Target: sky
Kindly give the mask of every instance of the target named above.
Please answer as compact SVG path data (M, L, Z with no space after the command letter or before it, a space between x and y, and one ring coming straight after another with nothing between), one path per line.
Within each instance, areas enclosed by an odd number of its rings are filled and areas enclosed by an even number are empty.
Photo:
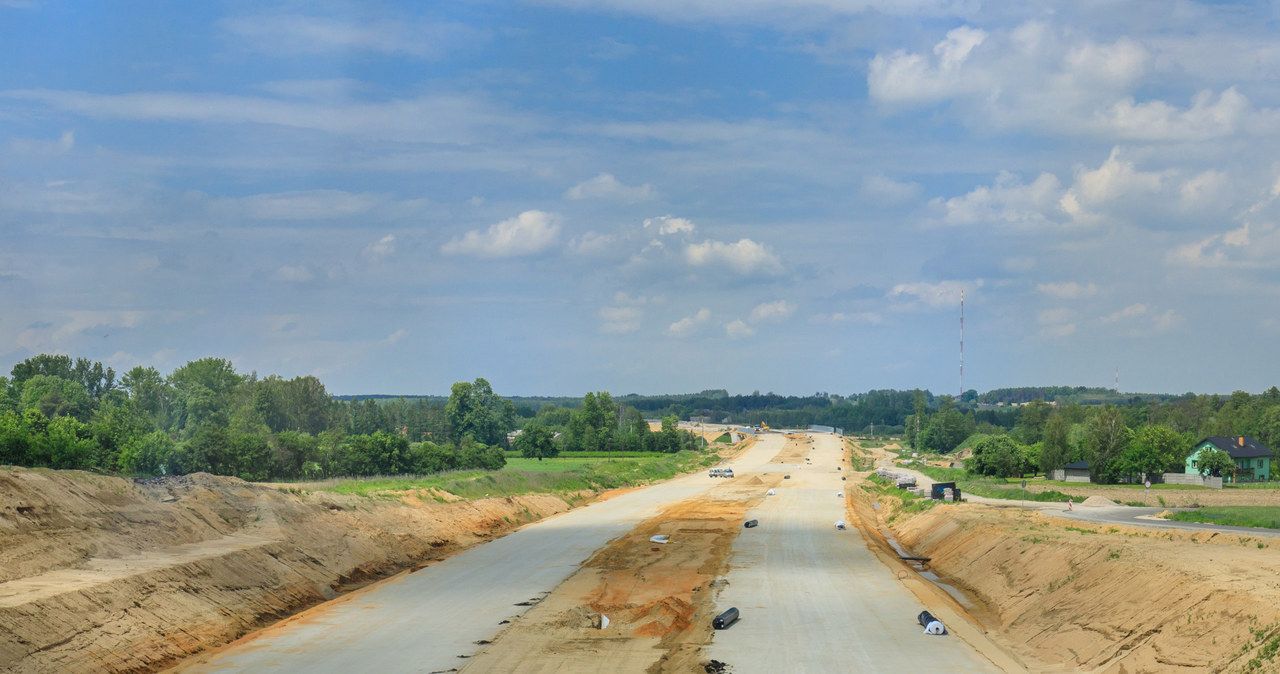
M453 382L483 377L502 395L661 394L715 389L803 394L927 388L936 394L1030 385L1115 386L1129 392L1262 392L1280 378L1280 2L1109 0L1019 3L972 0L437 0L433 2L95 2L0 0L0 370L40 352L101 359L121 373L140 363L167 373L197 357L228 357L241 373L318 376L333 394L445 394ZM960 293L964 293L963 382L961 376Z

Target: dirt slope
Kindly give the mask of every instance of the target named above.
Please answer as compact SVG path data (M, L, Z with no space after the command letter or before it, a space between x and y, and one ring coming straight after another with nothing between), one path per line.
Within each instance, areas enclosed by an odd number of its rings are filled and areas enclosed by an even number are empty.
M1280 567L1275 538L1204 532L1168 532L1129 527L1078 525L1026 511L964 504L938 506L913 518L898 518L894 523L898 539L916 555L932 557L932 569L980 598L992 612L982 616L988 630L1033 669L1048 671L1161 672L1280 671L1276 656L1280 641Z
M208 648L221 645L263 625L330 598L365 581L425 563L528 522L569 509L564 499L548 495L440 503L429 495L377 499L321 493L302 495L205 474L138 482L74 471L7 469L0 471L0 672L149 672Z

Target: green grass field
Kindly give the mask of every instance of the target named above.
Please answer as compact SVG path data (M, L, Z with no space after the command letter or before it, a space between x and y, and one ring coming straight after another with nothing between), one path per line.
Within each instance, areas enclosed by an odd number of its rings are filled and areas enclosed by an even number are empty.
M1275 529L1280 529L1280 506L1215 506L1201 508L1195 511L1173 513L1168 519L1178 521L1189 522L1212 523L1227 526L1234 526Z
M435 475L339 479L296 486L302 489L373 496L413 490L437 489L465 498L501 497L534 493L564 494L587 490L599 490L646 484L712 465L721 460L716 453L683 451L675 454L659 454L628 458L584 458L580 457L537 460L533 459L509 459L506 467L497 471L469 470L448 472Z

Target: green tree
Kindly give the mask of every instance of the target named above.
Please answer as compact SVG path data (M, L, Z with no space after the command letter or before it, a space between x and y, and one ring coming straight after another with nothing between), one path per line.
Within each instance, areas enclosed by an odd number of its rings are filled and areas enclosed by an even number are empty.
M973 419L956 409L952 396L941 396L939 412L931 417L927 426L922 432L922 444L925 450L948 454L974 432L975 426Z
M1070 446L1068 440L1069 426L1065 417L1058 414L1049 417L1045 424L1039 459L1040 468L1046 475L1051 471L1059 469L1070 462Z
M1207 448L1200 452L1197 459L1197 468L1202 476L1225 477L1234 475L1236 467L1234 461L1226 451L1214 448Z
M494 393L488 381L478 377L474 382L458 382L453 385L446 409L446 415L450 428L451 437L458 440L469 434L483 444L502 444L505 439L505 433L513 427L515 417L514 406Z
M203 425L227 426L230 422L235 401L235 391L244 379L236 373L231 362L224 359L209 357L190 362L174 371L167 380L176 393L175 408L179 425L190 438Z
M972 471L982 475L1001 477L1010 477L1021 474L1025 461L1024 448L1006 434L986 437L973 445L973 457L966 462L967 467Z
M1164 472L1180 471L1189 447L1184 437L1163 424L1155 425L1147 424L1136 431L1124 454L1124 463L1127 470L1134 473L1143 473L1149 478L1158 479Z
M118 462L119 469L127 473L149 476L161 475L168 472L167 465L172 459L176 448L173 439L164 431L155 431L144 436L133 439L122 448Z
M155 428L164 430L169 428L169 413L172 406L173 391L155 367L134 366L121 378L121 385L126 391L134 408L147 417Z
M1096 481L1106 484L1117 482L1124 472L1126 467L1123 457L1129 443L1131 435L1130 429L1126 426L1123 411L1108 403L1086 423L1086 449L1088 453L1091 473Z
M514 448L519 451L524 458L535 458L540 461L544 458L554 458L559 454L559 450L554 441L553 433L549 428L536 424L530 424L514 439Z
M1043 438L1045 427L1052 412L1052 407L1038 398L1021 408L1021 417L1018 428L1022 441L1027 444L1039 443Z
M92 409L92 403L82 385L71 380L49 375L37 374L22 382L21 407L25 410L37 410L47 417L70 416L82 421L88 419Z

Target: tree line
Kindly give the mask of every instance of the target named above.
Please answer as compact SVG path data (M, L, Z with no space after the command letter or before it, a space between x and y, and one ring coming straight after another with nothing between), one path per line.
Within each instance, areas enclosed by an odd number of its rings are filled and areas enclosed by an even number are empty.
M1163 400L1151 397L1131 399L1127 405L1052 405L1039 399L1007 411L1015 414L1013 425L1006 427L982 420L983 410L961 410L949 396L942 396L936 409L929 409L920 393L916 395L915 412L907 418L905 435L912 448L945 453L970 445L974 452L966 467L980 474L1004 477L1055 470L1075 461L1088 461L1094 481L1112 483L1185 470L1185 461L1201 439L1218 436L1252 436L1273 450L1280 445L1280 389L1273 387L1256 396L1240 390L1228 396L1187 394ZM1226 452L1217 450L1201 455L1197 467L1203 474L1217 476L1233 474L1235 465Z
M651 433L636 409L614 404L608 393L587 394L580 410L563 408L519 409L496 393L484 378L453 384L448 400L366 399L335 400L314 375L291 378L238 373L230 361L216 357L191 361L163 376L155 367L137 366L120 376L99 362L57 354L41 354L14 365L9 377L0 377L0 464L116 471L136 475L182 474L202 471L254 480L311 479L342 475L423 474L463 468L498 469L506 463L507 434L523 425L539 425L563 434L555 440L556 449L674 451L695 446L691 433Z

